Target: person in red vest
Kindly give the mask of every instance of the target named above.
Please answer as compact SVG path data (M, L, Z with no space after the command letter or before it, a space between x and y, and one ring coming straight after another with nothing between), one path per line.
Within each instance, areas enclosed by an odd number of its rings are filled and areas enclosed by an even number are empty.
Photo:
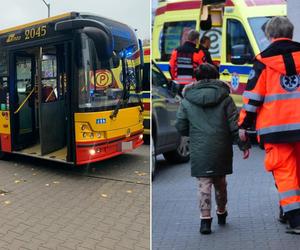
M256 56L243 97L244 104L241 111L239 120L240 132L240 138L243 140L247 139L245 130L251 128L255 122L258 139L264 146L266 154L265 159L265 166L266 170L272 172L279 194L280 206L284 214L288 220L289 226L286 232L300 234L300 87L300 43L292 41L293 35L293 25L287 17L274 17L265 25L265 34L271 40L271 45L265 50Z
M187 41L181 46L173 50L169 63L170 65L170 72L172 79L176 81L177 83L181 85L181 91L185 85L193 82L196 80L195 75L196 70L199 65L206 62L206 58L205 53L201 50L197 48L197 44L199 44L199 36L200 36L199 32L194 30L190 30L187 37Z

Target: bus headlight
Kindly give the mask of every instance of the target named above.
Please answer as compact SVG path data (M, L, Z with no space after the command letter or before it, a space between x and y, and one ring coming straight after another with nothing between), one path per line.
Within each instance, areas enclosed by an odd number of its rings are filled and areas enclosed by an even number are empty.
M86 138L87 134L85 132L82 134L83 138Z
M89 151L90 155L95 155L96 152L95 149L90 149Z
M96 134L97 138L100 138L101 137L101 133L99 132Z
M83 131L87 129L87 126L86 125L82 125L81 128L82 132Z
M90 138L93 139L94 138L94 134L92 133L90 133Z

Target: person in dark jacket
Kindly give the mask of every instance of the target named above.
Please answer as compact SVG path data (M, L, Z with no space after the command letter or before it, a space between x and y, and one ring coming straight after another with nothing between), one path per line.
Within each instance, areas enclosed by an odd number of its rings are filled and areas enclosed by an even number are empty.
M195 81L195 72L198 66L204 62L205 62L205 55L203 51L198 49L197 45L199 42L199 37L200 35L198 31L194 30L190 30L188 34L187 41L182 45L173 50L171 56L169 63L170 65L170 72L172 79L176 81L180 85L181 89L187 84L189 84Z
M205 55L206 62L211 64L214 65L214 62L212 60L211 55L209 51L211 45L211 41L209 37L204 35L205 36L202 36L200 40L200 44L199 49L203 51Z
M216 195L218 224L223 225L226 223L227 212L226 208L227 200L226 175L232 174L233 142L236 142L244 153L244 159L248 158L250 144L247 142L242 142L239 137L238 118L238 111L230 95L230 88L225 82L218 80L219 74L213 65L204 62L197 70L196 77L198 81L185 87L183 93L184 98L177 113L176 127L181 135L190 137L191 163L191 176L199 179L199 184L201 223L200 231L203 235L211 233L211 224L212 220L211 213L211 188L214 184Z

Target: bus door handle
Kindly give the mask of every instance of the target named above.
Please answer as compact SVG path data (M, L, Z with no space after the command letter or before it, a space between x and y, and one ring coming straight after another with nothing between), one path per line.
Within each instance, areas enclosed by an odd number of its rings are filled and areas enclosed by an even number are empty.
M223 72L220 74L227 76L229 76L231 74L227 72Z

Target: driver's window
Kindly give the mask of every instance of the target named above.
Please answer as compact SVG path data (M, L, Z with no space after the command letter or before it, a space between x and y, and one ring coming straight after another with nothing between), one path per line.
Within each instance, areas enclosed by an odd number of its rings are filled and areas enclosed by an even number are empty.
M249 62L254 56L254 54L248 38L244 28L242 24L237 20L233 19L229 19L228 21L227 19L227 31L226 40L227 44L226 49L226 61L233 64L233 60L239 58L237 57L242 57L247 58L246 61ZM235 61L234 64L240 64Z

